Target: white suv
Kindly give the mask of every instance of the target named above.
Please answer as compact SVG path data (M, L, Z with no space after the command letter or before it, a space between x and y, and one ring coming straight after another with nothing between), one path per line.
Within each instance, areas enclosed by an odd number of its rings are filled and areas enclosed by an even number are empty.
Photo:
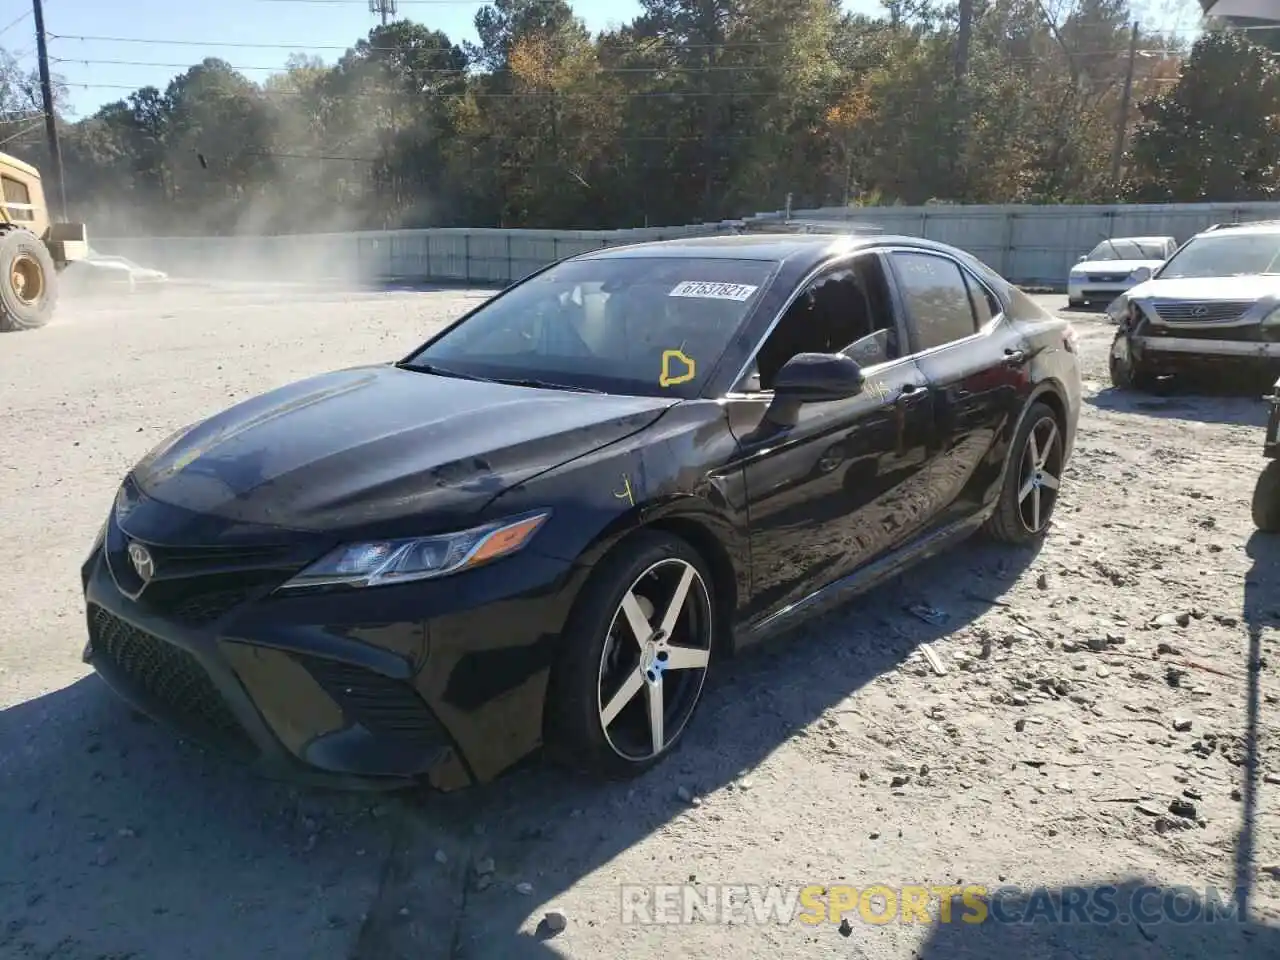
M1108 308L1108 314L1119 326L1111 349L1110 372L1114 387L1143 389L1154 385L1160 375L1221 369L1238 373L1255 372L1274 376L1280 372L1280 220L1217 225L1193 237L1148 280L1121 294Z

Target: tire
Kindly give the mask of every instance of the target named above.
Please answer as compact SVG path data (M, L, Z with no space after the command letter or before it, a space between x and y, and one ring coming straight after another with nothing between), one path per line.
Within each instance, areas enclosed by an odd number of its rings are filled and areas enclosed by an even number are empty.
M548 687L546 742L552 756L604 780L635 777L662 761L678 745L700 701L717 629L714 585L704 561L686 541L659 531L642 531L624 541L597 566L570 615ZM628 595L640 600L631 610L656 627L676 586L687 577L688 587L673 633L680 643L670 644L660 636L654 643L639 644L623 605ZM652 725L651 697L661 697L663 722L658 735Z
M1010 447L1008 465L996 509L984 526L984 530L993 540L1016 545L1025 545L1040 539L1048 529L1057 499L1065 458L1065 437L1055 411L1044 403L1036 402L1029 407Z
M1252 517L1256 528L1265 533L1280 533L1280 460L1270 460L1262 471L1256 483L1252 500Z
M55 264L44 243L27 230L17 229L0 233L0 333L40 328L49 322L57 300L57 278Z
M1158 384L1158 378L1134 359L1126 332L1120 331L1116 335L1109 353L1109 372L1113 388L1123 390L1152 391ZM1117 356L1117 349L1123 347L1121 353Z

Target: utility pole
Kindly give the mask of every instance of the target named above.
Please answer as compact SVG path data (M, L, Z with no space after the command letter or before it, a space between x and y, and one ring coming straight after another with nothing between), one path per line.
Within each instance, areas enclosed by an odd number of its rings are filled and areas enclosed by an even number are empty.
M388 26L389 18L397 14L397 0L369 0L369 9L371 13L380 15L381 19L381 26Z
M1125 143L1125 139L1135 68L1136 50L1139 33L1139 23L1134 20L1131 29L1126 75L1116 125L1115 139L1111 167L1111 177L1113 184L1119 181Z
M954 66L956 80L958 84L963 81L967 73L972 29L973 9L973 0L959 0L958 13L959 17Z
M37 44L38 63L46 131L51 160L52 173L59 190L61 220L67 221L66 194L61 151L58 136L56 115L48 57L42 5L42 0L33 0L33 7Z

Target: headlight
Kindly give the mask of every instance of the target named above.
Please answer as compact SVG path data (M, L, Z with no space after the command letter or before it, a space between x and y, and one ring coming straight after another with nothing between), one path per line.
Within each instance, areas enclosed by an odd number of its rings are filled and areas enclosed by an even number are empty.
M1262 321L1262 326L1274 326L1280 324L1280 306L1278 306L1266 315Z
M321 586L369 587L435 578L463 571L517 552L527 544L549 516L549 511L502 520L456 533L417 538L363 542L343 545L311 565L282 586L281 590Z

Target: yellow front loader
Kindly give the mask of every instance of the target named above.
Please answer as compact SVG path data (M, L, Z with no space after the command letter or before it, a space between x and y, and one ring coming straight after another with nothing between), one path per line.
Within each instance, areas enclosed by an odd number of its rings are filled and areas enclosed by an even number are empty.
M33 329L45 325L51 317L58 298L59 274L71 263L85 258L89 252L86 225L78 223L50 223L40 172L35 167L7 154L0 153L0 265L0 332Z

